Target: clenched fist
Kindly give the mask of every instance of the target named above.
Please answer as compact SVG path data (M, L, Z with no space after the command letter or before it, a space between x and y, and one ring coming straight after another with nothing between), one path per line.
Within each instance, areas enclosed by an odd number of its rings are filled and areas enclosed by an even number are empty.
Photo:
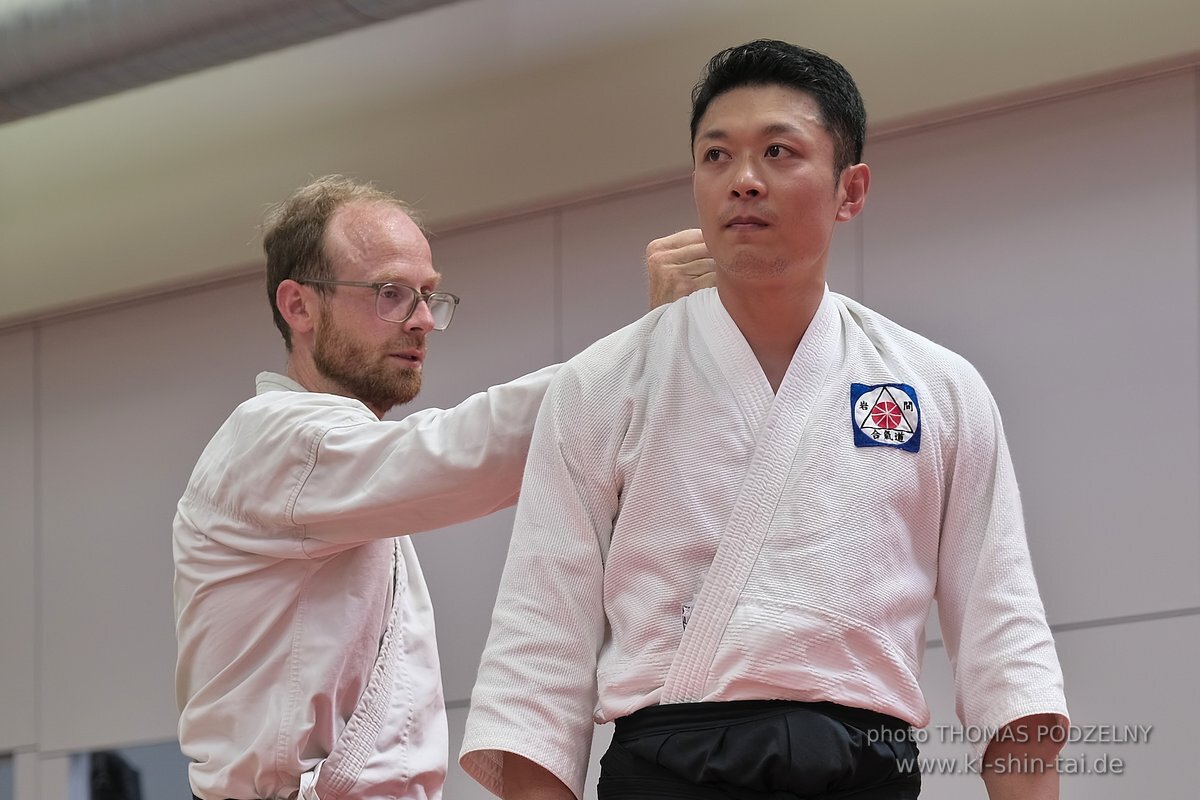
M646 263L649 282L650 308L674 301L699 289L715 286L715 266L699 229L688 229L650 242L646 250Z

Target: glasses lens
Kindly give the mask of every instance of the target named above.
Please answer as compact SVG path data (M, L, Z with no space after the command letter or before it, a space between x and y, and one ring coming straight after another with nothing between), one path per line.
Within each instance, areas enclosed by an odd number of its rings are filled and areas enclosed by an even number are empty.
M409 316L415 303L416 292L412 288L397 284L386 284L380 288L377 297L377 314L382 319L395 322L402 322Z
M428 297L427 304L434 323L435 330L445 330L449 325L453 317L457 300L451 295L443 293L433 293Z

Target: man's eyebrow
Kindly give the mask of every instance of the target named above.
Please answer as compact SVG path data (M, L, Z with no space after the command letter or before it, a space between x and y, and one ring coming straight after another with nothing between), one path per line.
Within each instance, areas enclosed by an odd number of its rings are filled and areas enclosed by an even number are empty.
M704 140L722 141L728 138L728 134L721 129L709 129L698 134L696 138L697 142Z
M388 283L405 285L409 285L408 281L400 278L381 276L372 282L382 285ZM443 278L443 274L435 272L433 276L425 281L420 282L423 285L429 285L436 286L440 284Z
M773 123L766 126L762 129L761 133L765 135L777 135L781 134L800 135L804 134L803 128L787 123Z
M804 130L798 126L788 123L779 122L766 125L757 132L759 136L768 136L786 134L800 136L804 136ZM731 136L725 129L713 128L699 133L696 138L697 143L703 140L710 141L725 141Z

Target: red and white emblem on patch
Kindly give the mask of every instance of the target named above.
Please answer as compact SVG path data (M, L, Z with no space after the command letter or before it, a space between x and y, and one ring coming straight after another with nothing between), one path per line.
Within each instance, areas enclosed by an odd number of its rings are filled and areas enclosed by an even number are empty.
M851 387L851 405L855 445L860 447L887 446L917 452L920 444L920 411L915 390L906 384L868 385L853 383Z

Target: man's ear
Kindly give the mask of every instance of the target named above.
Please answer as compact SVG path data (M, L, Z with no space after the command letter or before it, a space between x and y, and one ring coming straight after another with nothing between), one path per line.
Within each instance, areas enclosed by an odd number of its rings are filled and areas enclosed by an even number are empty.
M303 334L312 332L316 326L319 313L317 308L319 300L314 291L291 279L286 279L278 285L275 296L276 307L294 334Z
M836 219L843 222L851 220L860 213L865 203L870 181L870 171L868 165L864 163L859 163L845 168L840 178L845 192L845 196L837 214Z

